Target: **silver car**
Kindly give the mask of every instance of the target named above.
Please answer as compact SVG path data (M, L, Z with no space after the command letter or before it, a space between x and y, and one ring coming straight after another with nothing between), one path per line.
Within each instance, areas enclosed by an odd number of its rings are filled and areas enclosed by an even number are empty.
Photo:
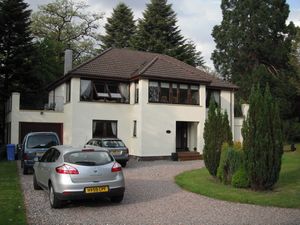
M41 159L35 158L33 181L34 190L42 189L48 190L51 208L60 208L65 200L105 197L109 197L112 202L118 203L122 201L124 196L125 186L124 178L121 165L119 164L107 150L98 147L88 148L74 148L70 146L56 146L50 148L42 157Z
M118 162L123 166L121 167L125 167L129 159L129 153L128 149L125 145L121 139L115 138L93 138L86 143L86 146L96 146L101 147L106 149L113 155L117 162Z

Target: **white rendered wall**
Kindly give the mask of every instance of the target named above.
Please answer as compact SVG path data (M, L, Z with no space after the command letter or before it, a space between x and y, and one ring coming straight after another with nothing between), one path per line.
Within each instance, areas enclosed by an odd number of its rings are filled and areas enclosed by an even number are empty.
M11 143L14 144L19 144L19 122L30 122L51 123L63 123L64 121L64 114L62 113L52 111L42 110L21 110L19 109L20 101L20 94L18 93L12 93L12 110L8 118L7 122L11 121Z
M234 121L234 131L235 129L234 134L234 141L239 142L243 142L243 139L241 131L243 123L243 120L245 119L241 118L235 118Z
M226 110L227 112L230 126L231 126L233 138L234 136L234 131L235 133L234 124L234 93L230 91L221 90L220 96L221 100L221 108L222 110Z

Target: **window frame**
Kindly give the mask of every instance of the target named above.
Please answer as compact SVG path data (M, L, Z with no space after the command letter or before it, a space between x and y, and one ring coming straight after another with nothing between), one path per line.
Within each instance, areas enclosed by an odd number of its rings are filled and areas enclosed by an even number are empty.
M130 104L130 82L124 81L105 80L93 79L80 79L81 83L83 81L90 81L90 88L91 88L90 92L90 96L86 99L85 100L82 96L82 88L81 90L82 85L80 83L80 101L83 102L90 102L113 103L126 104ZM123 95L121 90L120 89L120 84L125 84L128 92L126 97ZM105 92L99 92L97 89L96 85L100 85L100 84L104 86ZM109 88L109 86L113 86L116 85L118 89L118 93L114 92L112 92ZM98 93L103 94L107 93L107 95L99 96ZM116 96L120 94L120 97Z
M72 102L71 101L71 81L70 80L66 82L66 103Z
M196 99L196 103L193 103L193 99L192 92L193 90L195 94L195 89L192 89L192 87L198 86L197 94L199 95L200 89L199 91L200 86L199 84L191 83L172 82L164 81L153 80L149 80L148 87L148 103L172 104L189 105L200 106L200 99L199 97ZM156 83L158 84L157 89L158 87L158 101L156 101L150 100L150 88L156 86L151 86L150 87L151 83ZM162 86L163 83L167 83L169 87L169 91L167 101L164 99L162 99L162 88L168 89ZM185 101L181 101L180 97L181 95L180 89L181 90L180 86L187 86L187 89L181 89L183 90L187 90ZM174 96L174 93L176 89L176 96Z

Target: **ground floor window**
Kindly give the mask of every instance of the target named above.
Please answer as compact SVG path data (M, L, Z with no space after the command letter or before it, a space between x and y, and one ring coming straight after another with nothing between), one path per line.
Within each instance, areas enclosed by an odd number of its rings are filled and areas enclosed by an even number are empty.
M100 137L117 137L117 121L109 120L93 120L93 138Z

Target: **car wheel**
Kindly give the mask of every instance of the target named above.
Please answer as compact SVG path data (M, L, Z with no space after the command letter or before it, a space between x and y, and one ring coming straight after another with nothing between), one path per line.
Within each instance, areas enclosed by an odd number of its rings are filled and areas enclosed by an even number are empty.
M50 182L49 187L49 198L50 204L52 208L61 208L62 204L62 201L58 199L55 193L55 191L52 185L51 184Z
M127 163L128 162L124 162L120 163L122 167L126 167Z
M28 174L28 169L24 164L23 166L23 174L26 175Z
M33 184L34 190L41 190L41 188L38 184L37 182L35 173L34 172L33 179Z
M115 196L114 196L110 198L111 200L111 202L115 203L119 203L123 200L124 194L121 195Z

